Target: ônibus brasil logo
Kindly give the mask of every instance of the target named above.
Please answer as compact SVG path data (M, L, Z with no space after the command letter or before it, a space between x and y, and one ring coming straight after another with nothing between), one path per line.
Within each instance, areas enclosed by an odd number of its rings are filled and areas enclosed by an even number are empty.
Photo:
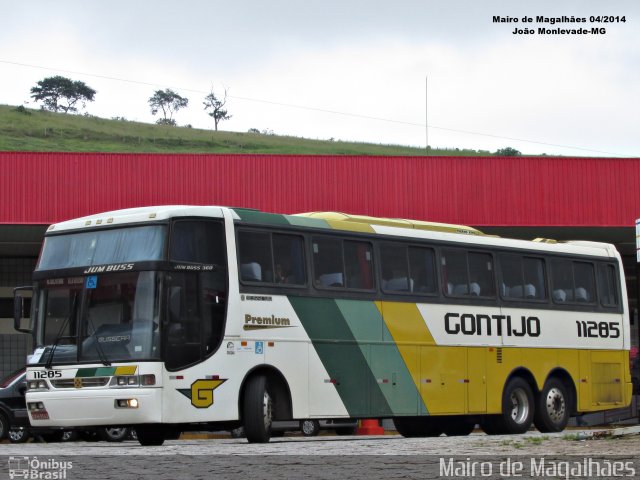
M9 473L9 479L16 479L61 480L67 479L67 471L72 469L73 466L71 461L62 461L54 459L48 459L40 460L36 457L31 458L27 456L10 456L8 461Z

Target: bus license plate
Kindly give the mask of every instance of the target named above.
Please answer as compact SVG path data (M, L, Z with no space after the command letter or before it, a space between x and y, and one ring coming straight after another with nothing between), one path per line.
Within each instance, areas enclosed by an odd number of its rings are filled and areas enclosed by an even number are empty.
M49 418L48 412L46 411L40 411L36 412L32 412L31 415L33 420L48 420Z

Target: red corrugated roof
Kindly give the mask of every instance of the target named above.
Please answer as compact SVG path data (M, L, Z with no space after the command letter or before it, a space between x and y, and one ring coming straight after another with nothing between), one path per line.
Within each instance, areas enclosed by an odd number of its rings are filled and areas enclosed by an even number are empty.
M270 155L47 153L0 152L0 223L46 224L101 211L154 204L213 204L255 208L269 212L288 213L328 210L377 216L396 217L484 226L633 226L635 218L640 216L640 159L524 157L394 157Z

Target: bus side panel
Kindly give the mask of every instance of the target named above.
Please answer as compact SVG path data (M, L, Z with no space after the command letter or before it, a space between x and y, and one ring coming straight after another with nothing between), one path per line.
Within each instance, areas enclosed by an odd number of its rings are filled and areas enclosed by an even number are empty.
M391 415L391 410L378 384L369 364L368 351L361 348L336 300L323 298L290 297L290 301L329 376L326 380L333 384L351 417L361 417L371 415L372 406L376 407L376 415L387 416ZM363 316L367 319L367 312L374 308L372 302L357 302L363 309ZM326 408L322 411L327 412Z
M336 302L363 354L373 375L375 384L370 386L370 402L369 411L371 416L383 416L391 414L414 415L418 414L419 395L412 379L411 374L404 362L398 348L384 322L381 312L381 302L365 302L349 300L337 300ZM381 396L375 394L376 390L381 392Z
M421 347L421 370L423 381L421 388L421 393L431 414L461 414L466 412L467 385L466 381L467 347Z
M622 369L622 358L623 356L621 351L615 352L591 351L591 398L593 407L600 408L605 408L614 405L622 406L624 398L624 377Z
M468 407L467 410L470 413L485 413L487 406L487 367L488 349L484 347L469 347L467 350L467 377L468 381L467 402Z

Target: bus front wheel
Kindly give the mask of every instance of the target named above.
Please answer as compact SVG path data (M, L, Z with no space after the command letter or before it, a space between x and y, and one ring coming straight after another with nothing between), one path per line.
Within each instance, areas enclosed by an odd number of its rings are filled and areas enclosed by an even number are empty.
M274 409L273 398L269 391L266 377L262 375L257 375L250 378L247 382L244 398L243 407L244 429L247 440L251 443L265 443L269 441L271 436L271 427Z
M161 425L139 425L135 428L138 441L143 446L161 446L164 442L166 437L166 433L165 428Z
M545 384L539 396L534 421L536 427L539 431L544 433L551 432L559 432L565 429L568 422L570 412L567 389L564 383L560 380L556 378L550 378Z

